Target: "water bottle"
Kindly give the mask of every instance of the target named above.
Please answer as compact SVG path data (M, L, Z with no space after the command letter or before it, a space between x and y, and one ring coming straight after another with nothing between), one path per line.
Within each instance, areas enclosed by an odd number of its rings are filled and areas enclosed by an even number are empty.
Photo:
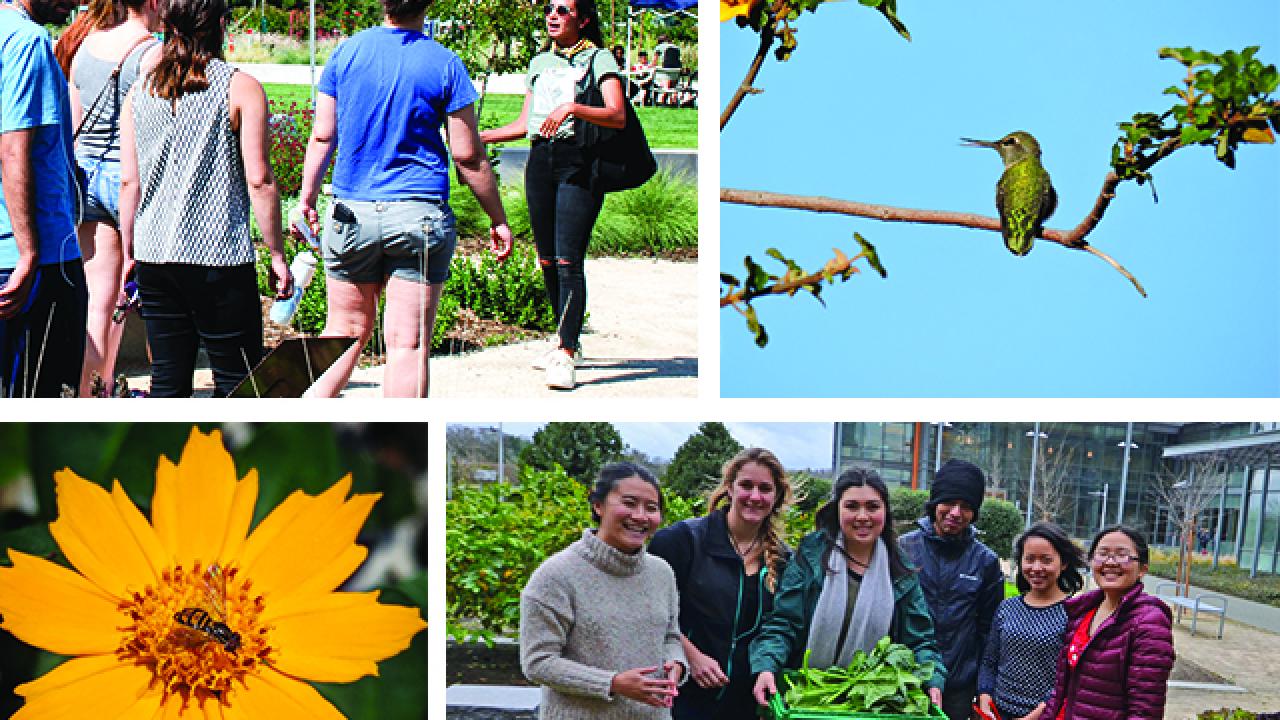
M297 206L289 213L288 220L289 225L297 231L304 239L313 251L319 251L320 247L318 239L306 219L303 215L301 206Z
M317 260L314 254L306 250L300 250L289 267L294 279L294 286L292 295L284 299L277 299L272 306L269 315L271 321L281 325L286 325L290 323L296 313L303 295L314 275L317 264Z

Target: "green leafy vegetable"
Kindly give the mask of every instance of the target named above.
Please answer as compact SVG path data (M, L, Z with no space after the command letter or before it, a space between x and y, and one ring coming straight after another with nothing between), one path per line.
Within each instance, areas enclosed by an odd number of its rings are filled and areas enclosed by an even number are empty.
M870 713L926 715L931 704L923 685L933 676L933 663L917 664L913 651L904 645L893 643L886 637L880 640L871 652L857 651L847 667L821 669L810 667L808 650L801 668L783 674L787 689L783 699L791 709L819 709Z

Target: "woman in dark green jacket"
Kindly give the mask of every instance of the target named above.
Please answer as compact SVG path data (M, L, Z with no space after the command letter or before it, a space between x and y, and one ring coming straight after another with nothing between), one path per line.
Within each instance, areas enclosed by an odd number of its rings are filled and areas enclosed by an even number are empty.
M935 643L933 623L914 571L900 554L892 524L888 490L876 472L865 468L854 468L842 473L833 487L832 498L816 513L817 530L802 539L780 581L772 612L750 648L751 667L756 676L754 695L763 706L777 690L776 674L785 668L798 667L808 649L810 667L847 666L856 650L870 651L883 636L912 648L919 663L933 662L934 676L925 684L932 702L939 705L946 672Z

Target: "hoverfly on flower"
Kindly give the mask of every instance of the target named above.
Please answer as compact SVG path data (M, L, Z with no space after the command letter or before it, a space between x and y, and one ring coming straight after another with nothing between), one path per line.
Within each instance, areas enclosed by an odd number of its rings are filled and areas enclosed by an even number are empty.
M203 576L197 606L187 607L175 614L173 619L181 625L202 635L204 640L212 639L222 644L226 651L235 654L241 645L241 636L226 625L226 575L216 562L208 568Z

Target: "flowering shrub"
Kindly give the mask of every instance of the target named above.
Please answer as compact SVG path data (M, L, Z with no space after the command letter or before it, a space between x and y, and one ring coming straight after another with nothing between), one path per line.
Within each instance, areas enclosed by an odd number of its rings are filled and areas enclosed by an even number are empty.
M305 152L314 121L314 111L311 107L292 102L288 106L276 101L268 101L269 116L270 158L281 198L295 197L300 190Z

